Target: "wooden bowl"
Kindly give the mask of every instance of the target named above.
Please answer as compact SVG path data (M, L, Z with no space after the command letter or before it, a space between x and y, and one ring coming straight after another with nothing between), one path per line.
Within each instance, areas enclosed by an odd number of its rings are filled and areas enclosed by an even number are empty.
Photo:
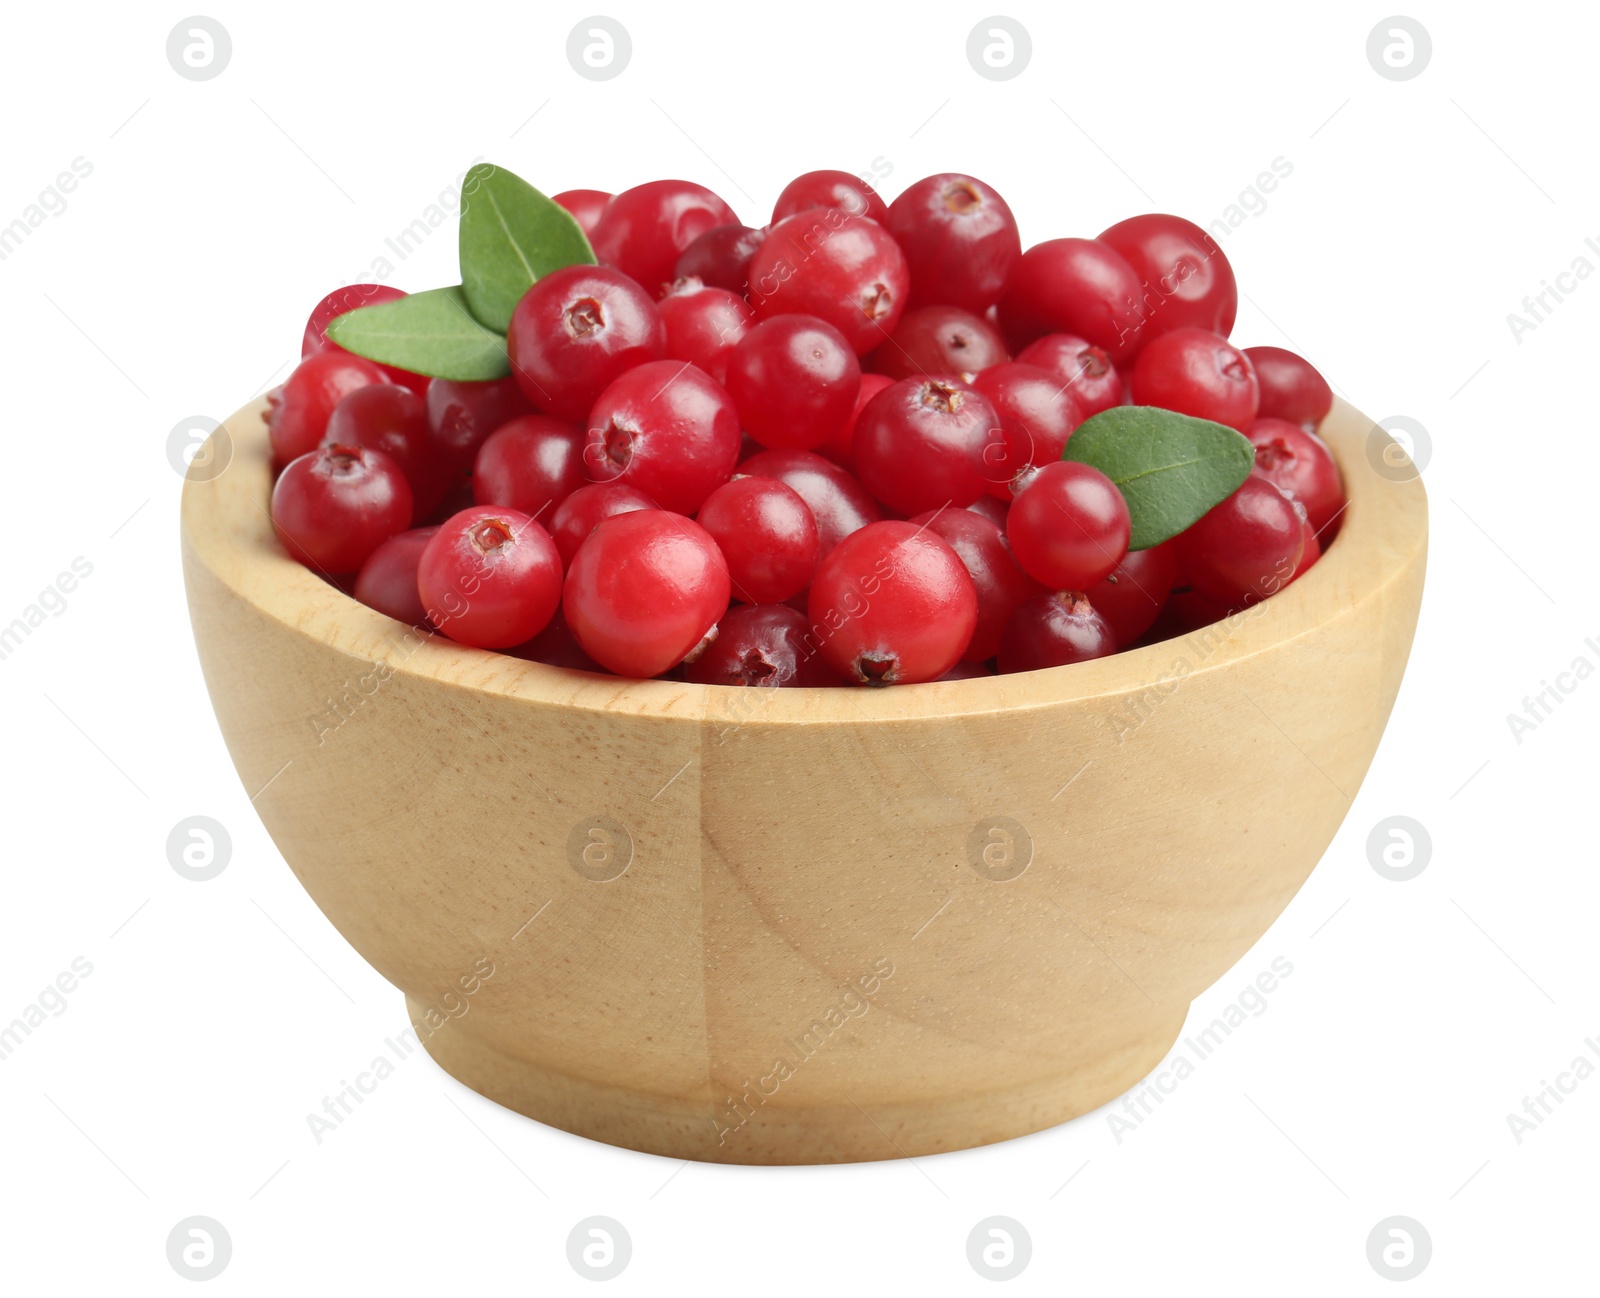
M1236 962L1278 916L1332 839L1372 759L1406 664L1424 584L1427 503L1420 481L1384 467L1373 422L1341 403L1322 429L1343 469L1350 500L1337 541L1305 578L1246 614L1188 636L1087 663L1019 675L888 689L746 690L591 676L434 640L360 605L288 558L269 527L270 454L258 402L233 415L191 471L182 506L184 572L199 655L221 728L244 786L292 870L342 935L405 995L416 1032L438 1063L472 1089L540 1121L605 1142L674 1157L738 1163L820 1163L921 1155L998 1141L1059 1123L1111 1100L1164 1058L1194 998Z

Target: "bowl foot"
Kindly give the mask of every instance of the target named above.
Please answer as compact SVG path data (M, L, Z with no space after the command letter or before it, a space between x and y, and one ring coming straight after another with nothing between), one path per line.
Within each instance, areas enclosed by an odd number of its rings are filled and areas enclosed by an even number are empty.
M1186 1005L1116 1048L1100 1053L1064 1071L1007 1088L966 1094L885 1101L839 1094L837 1103L783 1104L781 1091L769 1103L752 1087L744 1096L684 1097L617 1088L547 1069L456 1029L420 1035L430 1055L446 1072L482 1095L535 1120L590 1139L664 1157L721 1163L771 1165L839 1163L923 1156L993 1143L1042 1130L1093 1110L1127 1090L1158 1065L1179 1035L1188 1009ZM415 1024L429 1007L407 998L407 1008Z

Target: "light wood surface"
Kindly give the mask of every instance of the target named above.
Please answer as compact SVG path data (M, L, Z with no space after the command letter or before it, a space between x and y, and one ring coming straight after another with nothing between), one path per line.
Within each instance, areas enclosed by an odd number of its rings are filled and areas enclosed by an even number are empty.
M1370 421L1342 403L1324 425L1351 496L1339 538L1307 577L1227 626L1085 664L1021 675L881 690L739 690L592 676L427 639L354 602L290 560L271 536L267 442L257 402L226 422L233 458L220 477L191 476L183 497L183 559L197 646L219 723L246 790L286 860L332 923L397 988L432 1055L465 1084L534 1118L585 1136L673 1157L748 1163L836 1162L921 1155L995 1141L1050 1126L1105 1103L1161 1062L1195 997L1235 963L1279 914L1325 850L1366 773L1402 677L1422 596L1428 511L1421 481L1390 481L1369 460ZM1005 818L1028 868L1009 880L1005 835L983 835L989 818ZM585 833L597 817L628 869L605 882L607 844Z

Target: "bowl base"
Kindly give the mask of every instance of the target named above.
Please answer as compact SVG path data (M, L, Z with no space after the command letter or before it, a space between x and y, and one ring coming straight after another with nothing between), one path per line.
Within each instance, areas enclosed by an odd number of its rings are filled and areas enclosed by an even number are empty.
M964 1095L859 1103L846 1095L840 1104L799 1107L763 1102L757 1090L719 1103L613 1087L551 1070L502 1051L451 1024L452 1031L419 1034L432 1058L458 1081L495 1102L549 1126L604 1143L671 1158L731 1164L776 1165L843 1163L923 1156L994 1143L1055 1126L1113 1100L1157 1067L1176 1041L1188 1012L1187 1004L1152 1029L1065 1072L1036 1079L1025 1085ZM415 1025L430 1007L407 997L407 1009Z

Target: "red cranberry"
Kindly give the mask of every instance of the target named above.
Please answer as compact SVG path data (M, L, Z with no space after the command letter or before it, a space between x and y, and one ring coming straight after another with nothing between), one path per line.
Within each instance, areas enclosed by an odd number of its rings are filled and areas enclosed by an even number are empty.
M692 516L715 488L728 480L736 465L740 446L739 415L726 391L693 365L676 361L658 361L639 365L617 378L601 393L590 414L583 465L590 482L624 481L652 496L662 508Z
M326 338L326 330L335 318L354 310L404 298L408 295L397 288L374 284L353 284L334 290L319 302L309 317L302 339L302 359L319 350L329 350L346 355L352 354ZM388 381L423 394L430 381L428 377L396 367L379 364Z
M389 382L381 368L368 360L331 348L307 355L282 385L269 393L266 419L274 460L281 466L315 449L322 442L330 415L341 399L357 388Z
M560 418L582 420L606 386L624 372L641 363L666 357L666 330L654 301L628 276L610 267L575 265L556 270L534 284L515 307L507 338L508 354L517 382L533 405Z
M1014 555L1024 571L1049 589L1082 591L1109 575L1126 555L1132 526L1127 504L1117 486L1097 468L1074 461L1059 461L1045 466L1026 479L1011 505L1005 531Z
M1103 617L1113 633L1119 647L1130 646L1153 625L1165 606L1178 575L1177 557L1172 543L1164 543L1146 549L1128 551L1121 562L1103 579L1090 587L1084 593L1095 610Z
M1111 629L1082 592L1055 592L1038 597L1020 606L1010 618L1000 643L998 664L1001 674L1056 667L1114 654L1117 644Z
M667 332L667 353L670 358L692 363L720 383L724 382L729 358L753 324L754 314L741 296L727 289L704 286L698 279L686 278L678 281L658 305Z
M997 674L996 669L987 662L972 662L962 661L938 678L942 682L992 677Z
M816 208L837 208L852 215L865 217L884 225L888 224L889 207L871 186L856 176L844 171L818 170L800 175L783 188L775 205L771 221L774 225L791 215Z
M1000 426L999 415L986 397L950 379L910 378L897 382L869 402L857 421L854 449L861 479L871 492L891 510L907 515L950 504L963 508L987 490L985 453Z
M974 585L959 557L941 536L909 522L885 521L868 525L847 538L822 560L811 588L808 605L813 637L820 637L820 653L836 672L856 683L881 685L930 681L944 674L962 658L976 628L978 607Z
M1122 380L1103 349L1069 334L1051 333L1030 343L1016 358L1020 362L1037 366L1055 375L1067 385L1085 418L1122 404L1124 397Z
M1314 533L1319 536L1331 526L1343 511L1345 501L1339 469L1327 445L1321 438L1298 425L1279 418L1258 418L1244 431L1255 448L1257 470L1304 506Z
M1301 519L1302 551L1301 557L1290 579L1291 582L1298 579L1301 575L1317 562L1321 556L1322 548L1302 505L1297 500L1295 503Z
M776 479L742 475L712 491L696 518L717 543L725 558L735 599L748 603L780 603L803 591L811 580L818 558L818 530L810 509L796 492Z
M596 226L612 197L608 192L591 189L573 189L552 195L552 201L564 208L574 217L586 236L593 236Z
M1035 366L1019 362L1003 362L983 370L973 381L974 389L989 399L999 417L998 436L992 433L984 455L984 473L990 494L1010 499L1013 482L1021 472L1059 460L1073 430L1084 418L1069 389L1059 378Z
M599 524L574 557L566 578L563 602L567 622L580 646L605 667L621 676L651 678L677 665L699 646L728 607L730 586L726 563L711 536L693 520L662 510L640 510L607 518Z
M506 652L523 659L558 667L609 675L604 668L582 649L566 624L562 610L558 606L546 628L524 644L509 648Z
M1258 471L1252 471L1243 484L1177 538L1180 563L1195 592L1225 609L1247 607L1276 592L1292 578L1301 560L1303 549L1301 521L1290 498Z
M1154 406L1213 421L1244 431L1256 417L1259 397L1257 381L1248 358L1218 334L1198 328L1180 328L1153 338L1140 353L1128 383L1135 404Z
M993 495L986 494L966 507L966 509L992 522L1004 533L1010 507L1009 502Z
M739 412L743 427L762 446L811 450L831 440L853 413L862 375L857 357L842 334L826 321L806 315L781 315L762 320L739 342L728 363L727 388Z
M987 320L957 306L937 305L907 310L889 338L871 353L866 363L873 371L897 379L916 376L957 376L968 378L987 367L1009 359L1002 337Z
M853 473L855 467L854 446L854 431L861 412L872 398L893 384L894 380L881 374L863 373L851 414L832 438L817 450Z
M1278 347L1262 346L1243 350L1256 373L1260 390L1259 416L1282 419L1315 428L1332 409L1333 393L1325 378L1307 361L1293 352Z
M774 225L750 264L750 295L759 319L785 313L811 314L827 321L840 331L859 356L879 345L898 323L908 290L909 276L904 255L888 231L874 221L833 208L817 208L797 213Z
M810 624L805 614L784 604L746 604L734 606L718 623L716 637L688 667L687 679L695 684L766 687L824 687L840 685L841 681L806 638Z
M601 261L619 269L653 295L676 278L675 266L680 256L698 236L710 229L738 221L733 211L721 198L705 187L682 180L658 180L635 186L616 195L605 208L590 235L594 251Z
M905 253L911 276L910 308L943 303L981 314L996 304L1022 252L1016 222L1011 210L998 193L979 179L957 173L945 173L920 179L899 195L892 204L886 225Z
M618 514L645 509L659 509L657 504L651 497L622 481L578 487L556 507L550 525L550 531L564 565L569 566L576 552L601 521Z
M777 449L761 451L739 464L739 473L775 478L792 488L805 502L812 512L819 532L819 558L824 557L846 537L883 517L882 510L862 483L850 472L813 452Z
M1118 252L1097 240L1061 238L1035 245L1021 256L1011 274L999 303L999 323L1014 353L1047 333L1061 332L1080 337L1099 347L1118 365L1133 354L1139 343L1141 284L1138 274Z
M400 465L387 454L357 446L324 446L292 461L276 481L271 500L271 517L278 536L290 553L304 565L334 576L356 573L373 551L384 541L409 527L412 515L412 495Z
M459 512L444 523L425 548L418 569L418 589L430 621L452 639L475 647L500 649L524 643L545 628L560 601L562 576L560 558L548 533L536 521L517 510L494 507L476 507Z
M434 441L452 467L464 472L471 469L479 449L488 435L510 420L533 412L533 407L524 396L514 377L487 381L458 381L434 378L429 385L426 397L428 417Z
M743 294L748 286L750 261L766 237L767 230L732 224L712 227L696 238L681 254L674 268L675 278L698 278L707 286Z
M1226 336L1231 332L1237 313L1238 292L1232 268L1215 239L1202 228L1182 218L1163 214L1146 214L1123 220L1101 233L1098 239L1121 254L1144 284L1143 340L1183 327L1198 327Z
M415 522L428 517L443 499L451 480L448 470L431 439L424 401L409 389L395 384L385 383L358 388L342 398L329 417L324 443L363 447L384 452L398 463L412 491Z
M968 510L946 508L918 515L907 521L936 533L951 545L972 578L977 598L977 623L963 658L967 662L980 662L995 657L1002 633L1013 611L1025 601L1045 593L1044 588L1025 574L1015 560L998 525Z
M420 558L427 543L437 531L438 527L423 527L401 532L382 542L369 556L361 567L354 583L353 594L359 602L396 620L414 626L427 626L427 615L418 590L417 575Z
M582 427L542 415L529 415L507 422L490 435L477 455L472 481L474 500L479 505L513 509L548 524L548 515L573 492L586 484L582 459L586 436Z

